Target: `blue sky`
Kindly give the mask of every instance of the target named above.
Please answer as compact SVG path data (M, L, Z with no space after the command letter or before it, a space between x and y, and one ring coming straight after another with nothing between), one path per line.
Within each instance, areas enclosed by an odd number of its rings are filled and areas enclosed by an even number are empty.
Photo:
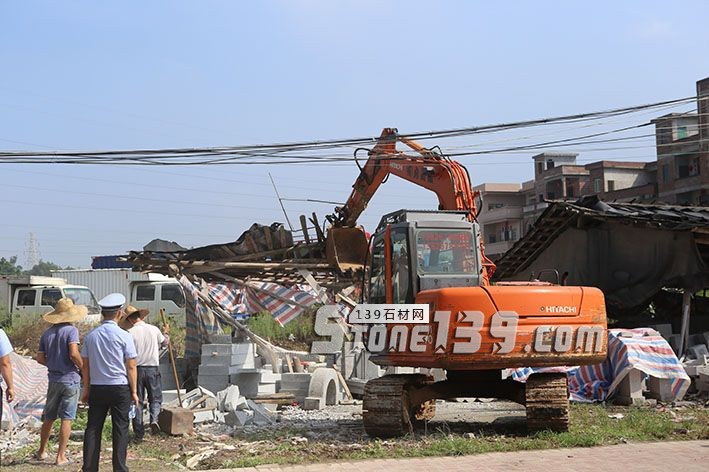
M153 148L266 143L310 139L378 135L382 127L393 126L404 132L488 124L638 104L693 95L696 80L708 76L708 2L503 2L362 1L164 2L1 2L0 10L0 150ZM36 234L42 258L64 265L89 266L91 256L136 250L155 236L193 246L233 240L253 222L284 221L266 173L270 171L284 197L344 200L357 173L354 164L329 166L240 166L197 168L164 168L48 165L0 165L0 195L5 221L0 238L0 257L18 255L22 263L29 231ZM531 154L463 158L474 182L519 182L532 177ZM371 229L382 213L404 207L433 208L434 196L392 178L378 194L361 220ZM645 149L580 155L588 160L611 159L653 160L651 139ZM330 206L308 203L286 202L292 221L302 212L328 213Z

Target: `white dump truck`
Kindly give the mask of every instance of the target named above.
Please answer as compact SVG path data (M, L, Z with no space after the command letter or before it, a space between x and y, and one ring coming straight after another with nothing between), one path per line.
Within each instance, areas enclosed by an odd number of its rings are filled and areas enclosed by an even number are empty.
M99 299L110 293L122 293L131 305L137 308L150 310L152 321L156 320L160 309L164 309L167 316L172 319L179 326L185 326L185 299L182 287L176 279L160 274L135 272L128 268L111 268L107 269L81 269L53 271L53 276L65 279L70 283L83 285L89 287Z
M89 311L88 322L98 321L100 317L100 310L96 297L87 286L69 284L65 278L25 275L18 276L0 276L0 304L11 317L11 322L16 322L25 319L29 320L52 310L57 301L62 298L71 298L75 304L86 305Z

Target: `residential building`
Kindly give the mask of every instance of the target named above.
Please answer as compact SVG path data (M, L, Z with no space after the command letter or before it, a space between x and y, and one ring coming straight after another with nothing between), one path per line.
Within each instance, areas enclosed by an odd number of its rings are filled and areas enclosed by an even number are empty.
M475 187L483 196L484 205L478 217L488 256L495 261L529 230L551 200L575 200L581 196L594 195L605 201L648 203L653 202L684 205L709 205L709 77L697 82L697 113L674 113L655 118L657 160L652 162L633 162L603 160L584 165L577 164L577 153L559 152L543 152L532 157L534 164L534 178L521 184L499 183L485 183Z
M525 201L521 192L522 186L518 184L503 184L487 183L475 187L483 196L483 207L478 217L478 221L481 227L484 240L486 255L493 260L503 255L523 234L522 213Z

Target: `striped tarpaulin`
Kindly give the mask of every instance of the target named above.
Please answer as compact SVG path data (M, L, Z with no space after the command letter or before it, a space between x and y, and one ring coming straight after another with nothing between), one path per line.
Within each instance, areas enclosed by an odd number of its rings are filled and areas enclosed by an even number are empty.
M234 318L239 319L252 314L264 311L270 312L276 321L282 326L301 315L307 308L318 302L315 292L307 285L298 285L286 287L273 283L249 281L244 288L234 283L207 283L204 289L194 285L187 277L182 276L179 281L185 290L186 300L186 324L185 357L199 357L201 353L201 345L209 341L209 335L221 332L218 319L196 295L201 291L205 291L210 298Z
M604 363L580 367L542 368L526 368L516 369L511 376L516 380L523 382L534 372L566 371L569 378L569 387L572 400L583 402L594 401L604 401L613 397L619 384L632 369L636 369L648 376L664 379L671 379L673 400L679 400L684 396L690 384L690 380L682 365L665 339L652 329L638 328L640 329L619 329L609 330L608 343L608 355Z
M46 401L46 395L48 384L47 368L30 358L21 356L12 351L10 358L12 365L16 399L10 404L3 400L3 420L8 420L11 427L26 416L32 416L39 420Z

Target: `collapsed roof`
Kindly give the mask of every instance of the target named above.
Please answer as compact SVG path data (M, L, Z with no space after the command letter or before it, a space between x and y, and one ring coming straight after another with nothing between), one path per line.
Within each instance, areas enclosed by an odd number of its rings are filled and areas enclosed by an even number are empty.
M549 269L556 269L567 285L597 286L604 291L610 308L629 309L645 305L663 286L695 290L709 286L709 207L697 207L601 202L596 196L583 198L575 202L553 202L537 220L531 230L498 261L494 279L498 281L527 279Z
M276 283L289 286L306 282L300 271L307 270L315 282L324 287L336 289L351 285L353 274L344 274L327 261L325 253L325 239L322 231L318 226L315 237L311 240L309 235L304 235L304 241L295 241L291 231L286 230L280 222L266 226L255 223L234 242L205 246L191 249L131 251L126 258L135 270L160 273L173 276L179 273L198 276L208 281L242 282L250 280Z

